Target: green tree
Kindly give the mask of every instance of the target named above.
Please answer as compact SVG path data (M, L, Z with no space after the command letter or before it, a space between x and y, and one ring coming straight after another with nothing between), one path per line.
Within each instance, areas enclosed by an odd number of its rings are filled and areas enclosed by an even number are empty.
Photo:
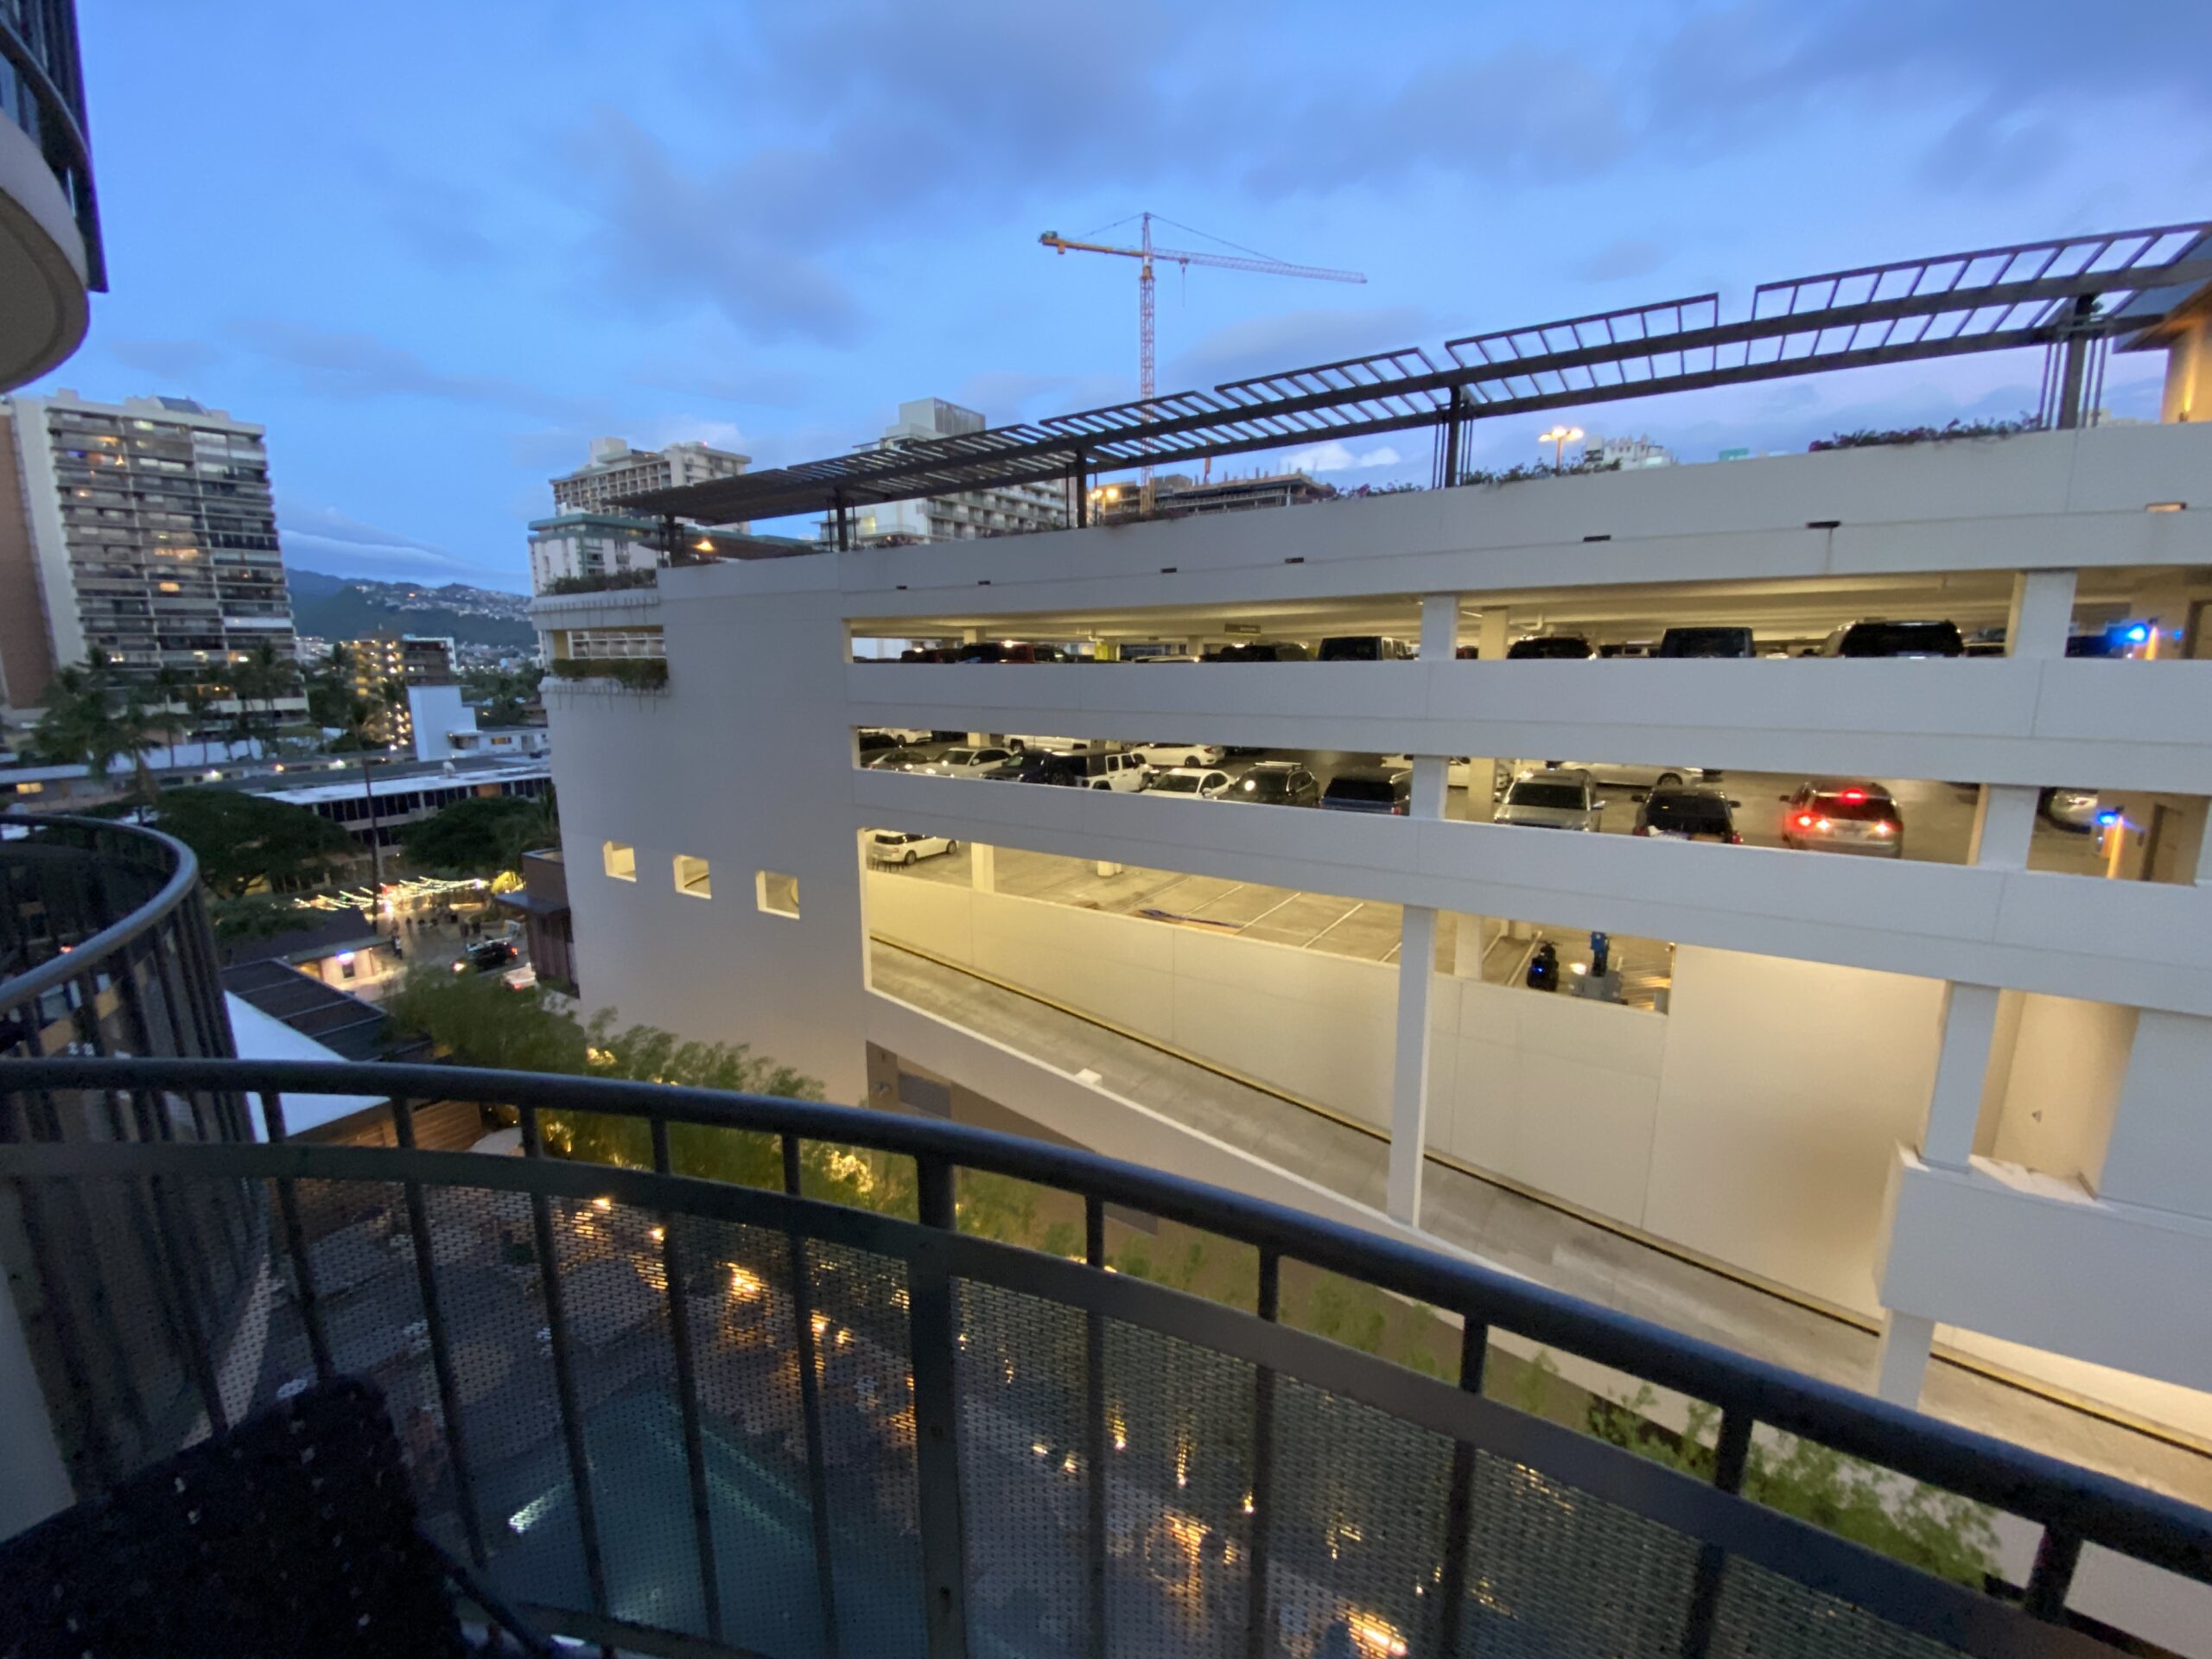
M210 787L163 791L155 805L157 827L183 841L196 854L206 884L220 898L238 898L257 887L293 888L319 883L359 855L353 840L342 828L305 808L242 791Z
M149 710L139 690L122 681L109 658L95 651L85 663L60 668L48 684L42 713L32 734L30 747L39 757L53 764L85 766L94 778L104 781L117 759L128 758L132 763L140 802L150 803L156 791L145 753L163 745L170 736L165 720Z
M463 678L467 694L476 702L479 724L486 727L511 727L526 724L540 675L537 669L514 670L492 668L470 671Z
M289 896L270 893L250 893L236 898L216 898L207 906L210 928L216 940L227 944L268 939L305 930L315 925L316 917L302 910Z
M556 842L558 831L547 802L517 796L467 798L446 806L433 816L405 828L402 842L411 866L424 872L469 875L519 869L524 852Z
M238 705L238 724L249 740L254 734L252 709L259 704L265 732L273 737L276 724L276 702L293 694L298 688L299 672L297 663L277 650L271 641L261 641L232 666L227 680Z

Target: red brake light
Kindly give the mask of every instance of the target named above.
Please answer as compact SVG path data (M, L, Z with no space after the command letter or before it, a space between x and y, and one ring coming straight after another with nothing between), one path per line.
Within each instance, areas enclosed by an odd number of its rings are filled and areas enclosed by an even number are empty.
M1633 834L1639 836L1648 836L1651 832L1649 825L1645 823L1639 823L1633 827Z
M1848 789L1842 791L1841 798L1847 802L1861 802L1866 798L1865 791L1854 789Z
M1727 844L1737 845L1744 844L1742 836L1738 832L1731 831L1727 837Z
M1796 819L1797 826L1802 829L1809 829L1813 827L1815 820L1812 815L1808 813L1800 813Z

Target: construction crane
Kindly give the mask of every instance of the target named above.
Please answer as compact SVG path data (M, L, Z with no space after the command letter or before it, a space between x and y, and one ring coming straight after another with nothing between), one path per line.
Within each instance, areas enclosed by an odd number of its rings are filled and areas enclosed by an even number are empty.
M1063 255L1070 251L1104 254L1139 259L1140 403L1150 404L1155 394L1155 261L1172 263L1186 270L1192 265L1311 279L1364 284L1368 278L1356 271L1295 264L1260 257L1243 257L1155 246L1150 227L1157 214L1141 212L1140 245L1129 247L1068 238L1049 231L1039 235L1039 243ZM1153 474L1149 464L1141 472L1141 499L1147 512L1153 505Z

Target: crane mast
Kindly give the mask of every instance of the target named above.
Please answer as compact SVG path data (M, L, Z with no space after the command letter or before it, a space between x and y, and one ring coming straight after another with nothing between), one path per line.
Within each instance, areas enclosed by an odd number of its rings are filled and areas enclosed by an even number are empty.
M1127 247L1065 238L1049 230L1039 236L1039 244L1063 255L1071 251L1103 254L1138 260L1140 402L1148 408L1156 394L1156 289L1155 264L1168 261L1186 270L1192 265L1296 277L1363 284L1367 277L1356 271L1300 265L1255 257L1243 257L1157 246L1150 227L1155 216L1148 211L1140 213L1141 229L1137 246ZM1147 512L1154 505L1153 468L1147 462L1141 470L1141 504Z

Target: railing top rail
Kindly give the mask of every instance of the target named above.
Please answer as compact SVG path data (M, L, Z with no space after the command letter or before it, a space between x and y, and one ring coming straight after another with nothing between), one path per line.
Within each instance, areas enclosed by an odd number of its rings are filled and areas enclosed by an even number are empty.
M122 1058L20 1058L0 1070L0 1094L27 1089L270 1090L496 1103L683 1122L820 1140L995 1173L1121 1204L1344 1274L1556 1347L1889 1469L2212 1583L2211 1511L1572 1297L1489 1266L1185 1179L1071 1148L963 1125L818 1103L607 1079L415 1065Z
M109 820L67 816L0 814L0 830L25 829L36 839L41 832L64 828L85 833L89 841L112 840L167 854L171 873L158 893L129 914L78 944L69 951L0 984L0 1010L20 1006L83 976L86 970L158 923L193 893L200 880L196 856L187 844L156 830Z

